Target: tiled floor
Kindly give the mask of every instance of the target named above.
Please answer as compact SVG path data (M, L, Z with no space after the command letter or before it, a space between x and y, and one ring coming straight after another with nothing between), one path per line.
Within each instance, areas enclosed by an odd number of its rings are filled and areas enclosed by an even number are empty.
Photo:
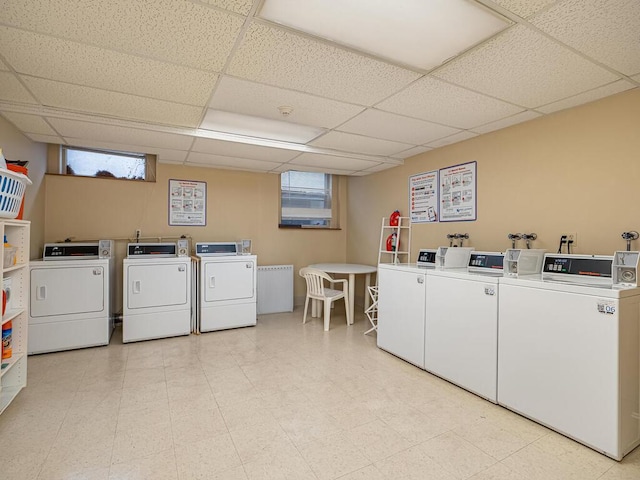
M37 356L29 358L29 385L0 418L0 478L9 480L204 479L242 480L251 479L328 479L357 480L405 479L542 480L567 479L640 480L640 448L619 463L432 376L376 348L375 335L363 336L368 324L362 315L348 328L337 311L329 332L323 332L320 319L302 326L300 310L291 314L261 316L257 327L124 345L119 330L108 347Z

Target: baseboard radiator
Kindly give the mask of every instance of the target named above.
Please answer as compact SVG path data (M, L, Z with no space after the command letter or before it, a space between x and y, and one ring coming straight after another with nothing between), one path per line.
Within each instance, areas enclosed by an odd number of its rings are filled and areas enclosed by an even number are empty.
M263 314L289 312L293 312L293 265L274 265L270 266L260 266L257 270L257 314Z

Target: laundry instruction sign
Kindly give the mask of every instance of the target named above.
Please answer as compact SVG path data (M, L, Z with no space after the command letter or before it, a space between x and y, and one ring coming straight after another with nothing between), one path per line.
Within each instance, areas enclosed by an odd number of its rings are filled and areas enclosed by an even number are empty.
M477 168L477 161L466 163L445 168L439 170L440 190L440 222L466 221L473 221L477 219L477 178L476 174Z
M169 225L174 226L206 226L206 182L202 182L186 180L169 179Z
M432 171L414 175L409 177L409 202L411 223L426 223L437 222L439 217L438 208L438 189L439 185L438 178L438 171Z

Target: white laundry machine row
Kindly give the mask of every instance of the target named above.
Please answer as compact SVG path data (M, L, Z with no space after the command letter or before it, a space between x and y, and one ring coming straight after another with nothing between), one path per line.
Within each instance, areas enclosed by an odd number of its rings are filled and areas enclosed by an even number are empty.
M127 256L123 261L123 343L191 334L194 316L192 309L192 260L188 255L188 248L172 243L134 243L127 246Z
M82 243L57 243L45 244L44 248L43 259L30 261L30 294L28 340L28 353L33 354L59 351L105 345L109 343L114 324L113 318L115 311L113 290L115 278L113 244L112 240L102 240L98 242Z
M203 242L196 244L196 255L198 259L197 316L198 331L205 332L249 326L255 326L257 321L257 256L237 254L236 242Z
M398 264L378 264L378 319L377 346L421 368L425 369L425 324L428 286L427 281L428 276L436 267L445 269L467 267L472 248L462 247L455 248L441 247L437 250L421 250L416 265Z
M640 444L640 287L612 284L612 257L598 257L546 254L541 277L507 278L500 279L498 362L498 403L618 460ZM636 277L626 267L622 273L627 279ZM637 252L617 252L629 255Z

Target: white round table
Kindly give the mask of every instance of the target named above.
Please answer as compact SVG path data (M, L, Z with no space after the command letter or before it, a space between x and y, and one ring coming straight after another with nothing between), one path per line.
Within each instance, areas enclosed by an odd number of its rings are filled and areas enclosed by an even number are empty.
M369 306L370 302L370 298L368 294L368 286L370 285L371 277L371 273L374 273L378 270L376 266L360 264L340 263L320 263L318 264L309 265L309 267L318 269L330 274L348 275L349 291L349 300L351 324L354 320L354 308L355 286L355 275L364 274L365 276L365 311Z

